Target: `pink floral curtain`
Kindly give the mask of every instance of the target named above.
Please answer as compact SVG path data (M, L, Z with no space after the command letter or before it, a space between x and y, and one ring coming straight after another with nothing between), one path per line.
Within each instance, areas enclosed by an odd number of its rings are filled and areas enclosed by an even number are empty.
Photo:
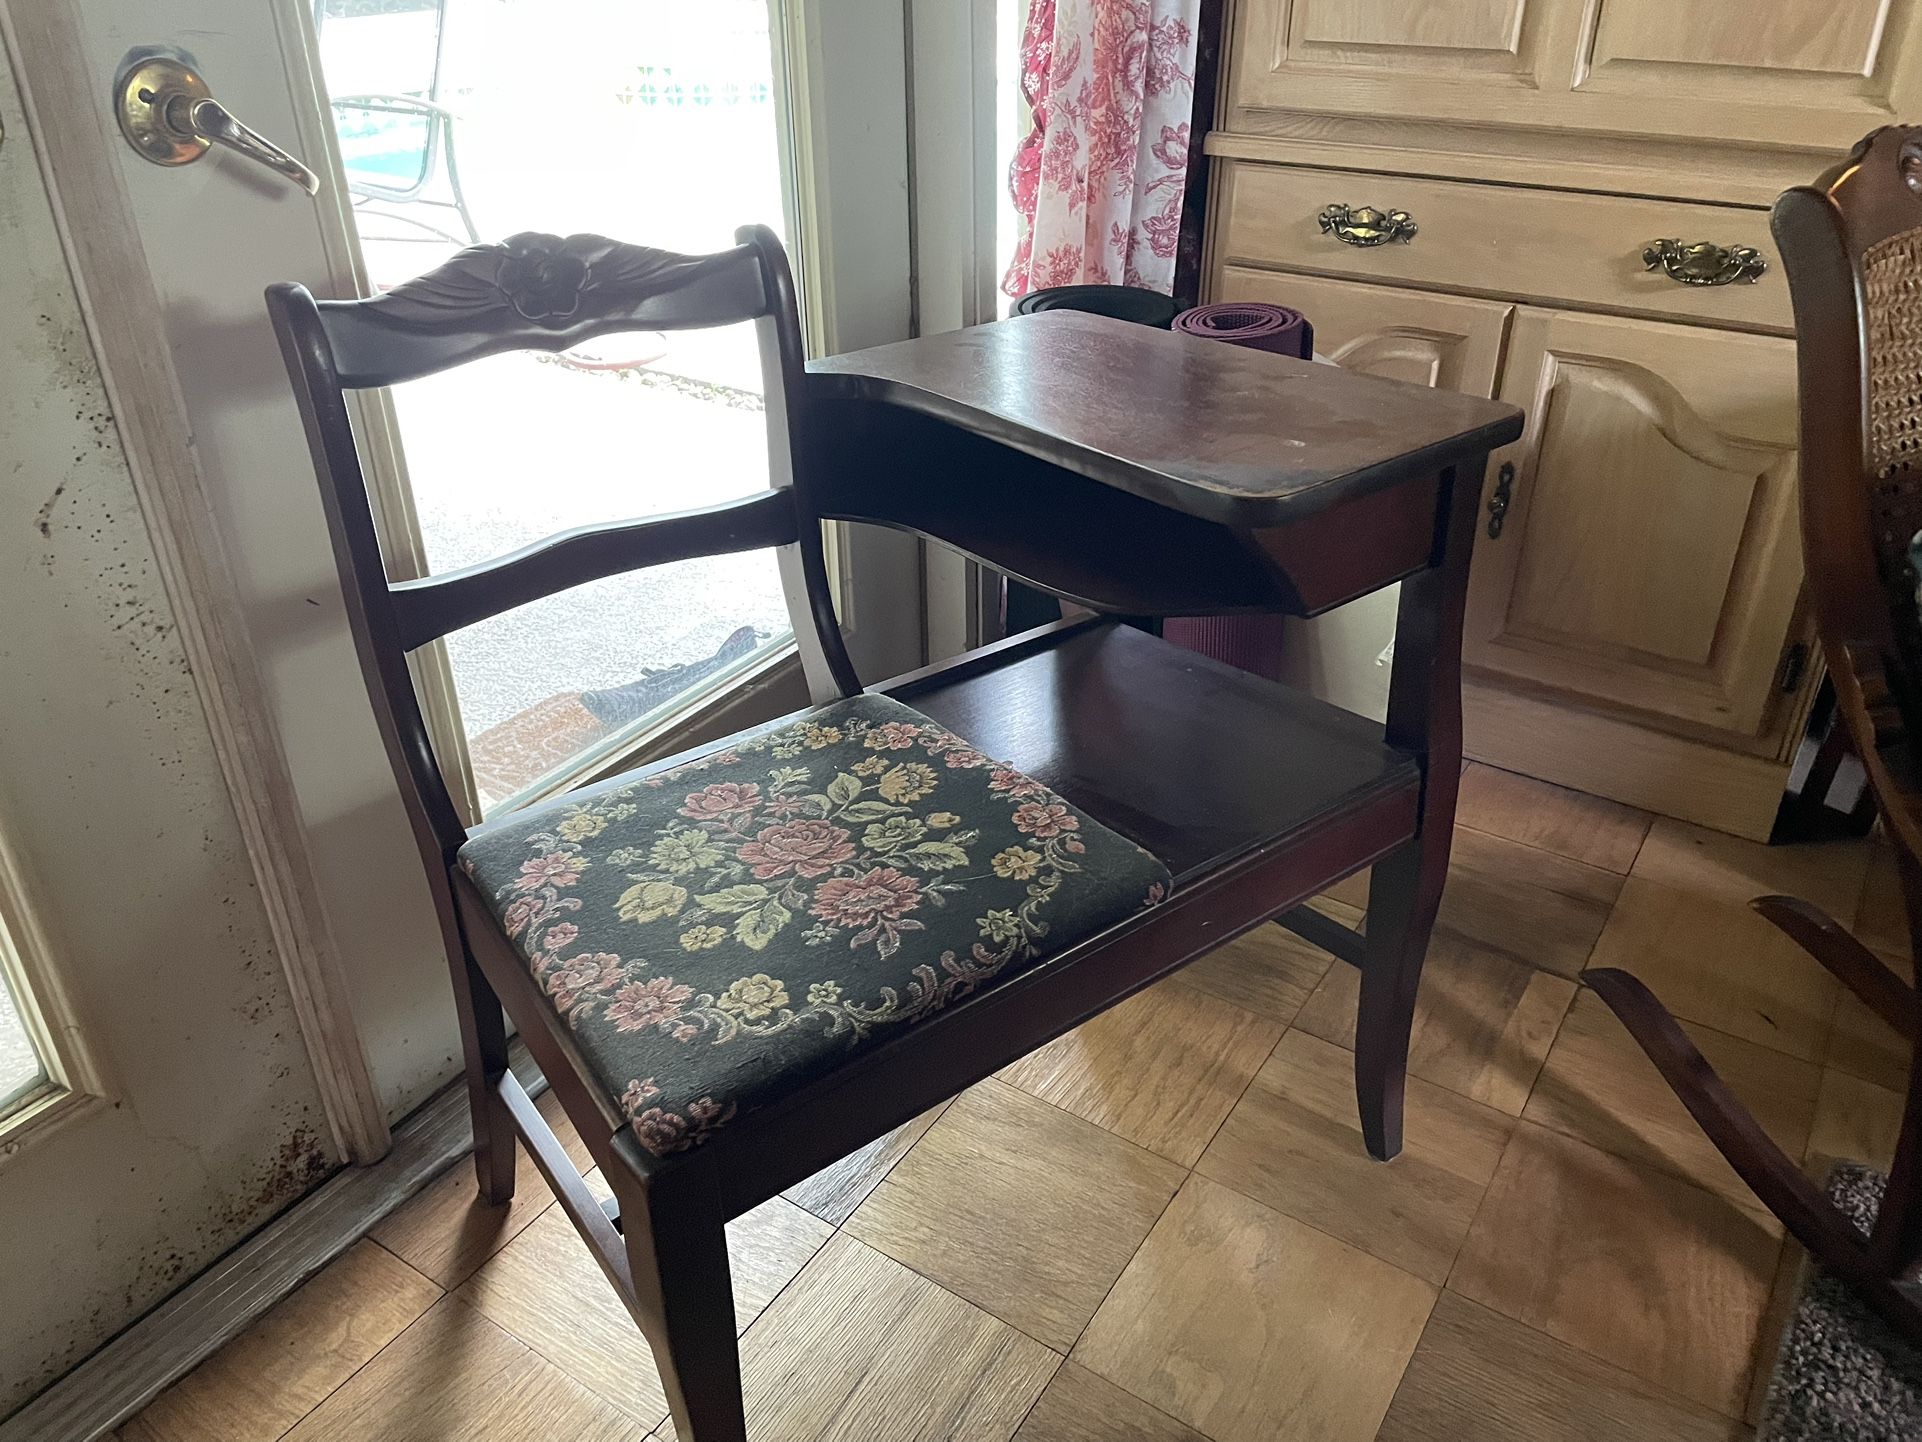
M1014 297L1047 286L1081 283L1119 283L1171 291L1186 172L1192 106L1197 0L1032 0L1022 42L1022 91L1032 111L1033 127L1018 149L1010 170L1010 191L1026 226L1003 286Z

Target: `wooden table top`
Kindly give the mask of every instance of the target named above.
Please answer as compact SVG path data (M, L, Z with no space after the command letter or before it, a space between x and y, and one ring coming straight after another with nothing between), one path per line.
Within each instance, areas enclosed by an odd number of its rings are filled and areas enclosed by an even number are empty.
M1512 405L1386 380L1087 314L1053 310L810 362L810 383L822 398L878 401L928 414L1096 480L1198 517L1242 529L1284 524L1345 498L1474 458L1520 437L1524 415Z

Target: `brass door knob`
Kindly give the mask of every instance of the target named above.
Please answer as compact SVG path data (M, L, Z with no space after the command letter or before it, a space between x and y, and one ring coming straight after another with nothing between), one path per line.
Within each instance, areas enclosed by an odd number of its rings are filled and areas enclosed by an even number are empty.
M1373 247L1392 242L1408 243L1418 232L1417 224L1407 212L1399 210L1382 211L1373 207L1352 207L1340 203L1328 205L1318 216L1321 232L1331 234L1344 243L1361 247Z
M115 84L115 112L125 139L145 158L159 165L174 166L196 161L216 142L279 174L310 195L318 194L320 179L299 160L240 121L212 96L205 80L185 62L167 55L136 52L126 63Z
M1659 270L1678 283L1697 286L1720 286L1738 282L1753 284L1769 269L1766 258L1755 248L1743 246L1726 247L1708 242L1684 244L1679 239L1665 238L1652 241L1645 247L1642 256L1646 268L1651 271Z

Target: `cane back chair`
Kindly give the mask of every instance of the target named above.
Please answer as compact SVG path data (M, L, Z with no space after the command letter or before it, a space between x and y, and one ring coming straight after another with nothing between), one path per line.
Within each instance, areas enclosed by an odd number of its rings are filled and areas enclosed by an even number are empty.
M1887 127L1866 137L1843 164L1779 198L1772 222L1789 277L1799 335L1801 513L1805 572L1848 750L1859 759L1900 874L1911 947L1922 933L1922 792L1918 787L1922 710L1922 635L1911 546L1922 528L1922 128ZM1922 1344L1922 1070L1913 1065L1922 1012L1913 985L1823 911L1798 898L1765 895L1751 906L1797 942L1910 1044L1909 1083L1897 1146L1874 1225L1866 1233L1774 1144L1644 986L1612 968L1588 974L1723 1154L1766 1205L1822 1264L1848 1281L1887 1319Z
M746 1426L723 1224L1214 947L1279 914L1364 971L1356 1079L1368 1148L1384 1159L1400 1149L1402 1085L1416 977L1440 892L1459 757L1458 713L1450 707L1475 475L1459 488L1452 559L1403 582L1405 649L1422 661L1397 677L1386 745L1381 727L1100 617L1041 629L864 691L842 644L823 561L809 395L792 281L779 241L752 227L732 250L694 258L587 237L524 236L468 249L423 277L365 301L321 302L293 283L270 287L267 301L307 428L365 676L434 894L460 1015L481 1195L495 1203L511 1196L518 1137L652 1345L681 1442L741 1442ZM349 389L394 384L511 348L556 351L601 334L743 322L757 325L765 373L773 488L702 511L580 528L462 572L389 583L344 400ZM591 580L649 565L765 546L777 549L813 709L469 830L444 785L409 678L407 653L457 628ZM508 1067L503 1006L611 1184L614 1202L599 1205ZM1379 859L1365 940L1298 905L1337 878ZM1424 788L1443 823L1418 835Z

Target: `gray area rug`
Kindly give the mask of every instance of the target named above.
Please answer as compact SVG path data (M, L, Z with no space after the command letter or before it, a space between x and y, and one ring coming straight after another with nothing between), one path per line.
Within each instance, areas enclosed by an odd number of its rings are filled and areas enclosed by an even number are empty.
M1805 1287L1788 1328L1773 1373L1757 1442L1914 1442L1922 1437L1922 1353L1886 1324L1839 1279L1810 1266ZM1880 1172L1856 1163L1841 1163L1829 1174L1828 1195L1866 1234L1878 1213L1886 1179Z

